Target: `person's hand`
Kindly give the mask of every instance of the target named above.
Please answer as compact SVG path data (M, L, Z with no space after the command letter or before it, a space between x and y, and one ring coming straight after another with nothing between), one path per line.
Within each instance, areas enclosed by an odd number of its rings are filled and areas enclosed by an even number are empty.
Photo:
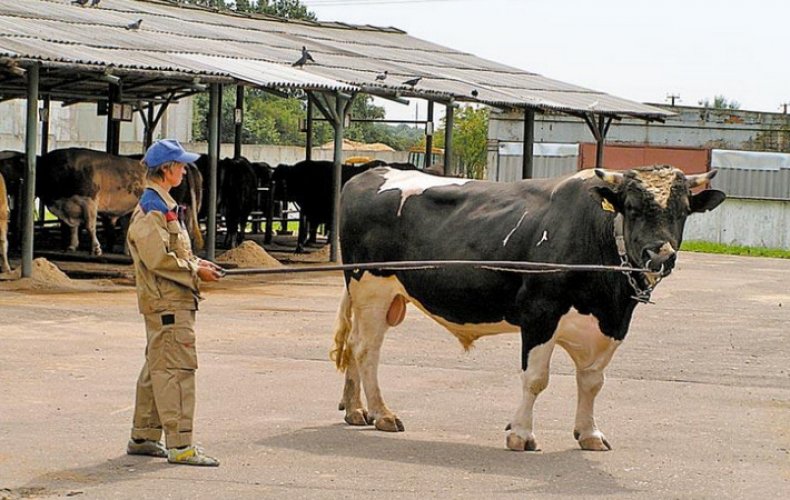
M224 276L225 272L223 268L209 261L201 259L198 263L198 269L197 273L199 278L203 281L217 281Z

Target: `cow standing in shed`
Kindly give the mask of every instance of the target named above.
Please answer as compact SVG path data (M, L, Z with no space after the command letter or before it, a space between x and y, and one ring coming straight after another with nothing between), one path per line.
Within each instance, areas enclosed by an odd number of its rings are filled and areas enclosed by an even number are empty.
M439 260L488 260L622 266L649 270L644 272L567 271L546 273L526 273L469 267L407 270L346 271L346 284L335 326L335 347L331 356L345 373L345 385L340 407L350 425L370 425L384 431L403 431L402 421L385 405L378 382L379 353L386 330L402 322L408 301L448 329L468 349L480 336L521 331L523 399L508 427L507 448L520 451L540 449L533 430L533 406L538 395L548 384L550 359L555 345L563 346L575 363L578 395L574 435L583 450L612 449L594 420L593 403L604 382L604 369L625 337L636 305L647 300L655 284L673 270L687 215L713 209L726 198L722 192L709 189L693 195L691 189L706 183L716 172L689 176L670 166L654 166L622 172L587 170L563 178L502 183L435 177L417 173L378 168L353 178L342 192L340 240L344 264L386 261ZM364 387L367 409L360 397Z
M299 206L302 218L308 224L300 224L299 234L297 240L297 253L303 252L305 244L315 243L317 239L317 227L324 223L331 232L332 202L332 186L334 171L334 162L328 161L304 160L293 165L279 164L272 174L272 181L275 191L275 196L282 201L295 203ZM345 185L350 179L370 169L386 165L399 170L416 170L415 166L409 163L388 164L380 160L373 160L364 164L356 166L348 164L341 165L341 184Z
M22 194L24 173L26 168L26 157L24 153L15 151L2 151L0 154L0 175L4 176L6 187L6 192L8 196L8 206L10 210L8 229L8 242L12 247L16 247L21 240Z
M76 251L79 243L79 226L84 223L91 240L91 255L102 255L102 250L96 234L97 218L99 214L108 217L112 225L120 217L129 213L134 209L145 186L146 169L135 159L119 157L103 152L79 148L70 148L52 151L42 156L37 167L36 192L52 213L71 228L68 251Z
M8 273L11 269L7 258L8 246L8 230L10 215L10 211L8 203L6 184L2 173L0 173L0 273Z
M79 227L84 224L91 238L91 255L102 255L102 249L96 234L97 218L101 215L110 231L120 218L130 213L135 207L146 185L146 169L137 158L112 155L104 152L80 148L52 150L40 158L37 166L36 193L54 215L70 227L69 251L75 251L79 244ZM199 185L191 182L197 178L185 183L188 191L185 203L199 204ZM190 219L187 223L188 227L196 228L198 247L201 240L196 218L197 210L187 210ZM196 167L187 167L187 179L197 171Z

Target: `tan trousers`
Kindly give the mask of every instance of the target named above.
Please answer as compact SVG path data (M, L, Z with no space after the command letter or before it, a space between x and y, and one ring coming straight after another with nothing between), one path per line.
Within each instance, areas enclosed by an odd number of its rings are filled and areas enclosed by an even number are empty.
M195 405L195 371L197 367L197 360L194 329L195 311L182 310L171 312L148 314L144 315L147 336L146 359L137 382L135 410L133 420L132 439L160 440L163 431L167 448L185 447L192 444L192 428Z

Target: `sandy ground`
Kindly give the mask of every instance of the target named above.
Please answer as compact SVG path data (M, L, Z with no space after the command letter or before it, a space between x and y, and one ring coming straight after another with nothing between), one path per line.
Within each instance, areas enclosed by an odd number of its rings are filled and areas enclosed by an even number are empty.
M342 284L340 273L302 274L276 278L232 277L208 288L198 318L199 356L196 439L223 462L216 470L171 465L159 459L125 456L136 378L143 360L144 334L132 287L105 282L45 290L0 282L0 499L65 497L92 498L586 498L788 498L790 482L790 261L683 254L676 272L653 294L656 304L639 306L629 336L612 361L597 407L598 423L615 449L606 453L580 451L572 436L576 381L566 354L556 351L550 384L536 405L536 430L543 452L518 453L505 450L505 427L520 400L518 335L504 335L483 339L467 354L452 336L410 307L405 323L387 335L380 374L385 399L405 422L406 433L392 434L345 426L337 409L343 379L328 359L332 324Z

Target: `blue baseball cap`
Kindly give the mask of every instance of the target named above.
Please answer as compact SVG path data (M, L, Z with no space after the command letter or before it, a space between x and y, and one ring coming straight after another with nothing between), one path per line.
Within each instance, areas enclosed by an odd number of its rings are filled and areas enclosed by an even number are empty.
M149 169L154 169L166 163L171 162L190 163L196 161L201 155L185 151L178 141L174 139L164 139L156 142L150 146L144 156L143 161Z

